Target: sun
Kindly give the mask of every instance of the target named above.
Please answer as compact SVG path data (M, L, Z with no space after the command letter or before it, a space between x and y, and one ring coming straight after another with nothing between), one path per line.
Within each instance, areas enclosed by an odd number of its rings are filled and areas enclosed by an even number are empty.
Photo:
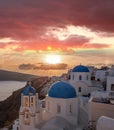
M57 64L61 63L61 56L59 55L47 55L45 58L45 62L47 62L49 64Z

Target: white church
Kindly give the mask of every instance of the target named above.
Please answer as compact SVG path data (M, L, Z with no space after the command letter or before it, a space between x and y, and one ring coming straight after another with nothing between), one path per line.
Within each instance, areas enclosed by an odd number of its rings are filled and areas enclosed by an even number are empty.
M82 95L86 95L94 90L91 85L91 74L89 70L86 66L81 65L77 65L79 66L74 67L70 73L70 79L67 81L58 81L51 85L47 95L45 99L45 108L42 107L41 102L38 98L38 92L37 94L35 88L32 87L30 83L27 84L23 90L22 94L21 95L21 104L19 114L19 119L15 121L14 125L13 126L13 130L80 130L82 129L77 129L78 125L79 125L80 105L79 97Z

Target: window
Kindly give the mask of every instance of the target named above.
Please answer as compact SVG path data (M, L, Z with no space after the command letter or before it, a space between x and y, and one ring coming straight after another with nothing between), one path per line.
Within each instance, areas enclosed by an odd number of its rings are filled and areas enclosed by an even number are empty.
M50 109L50 102L48 100L47 108L49 112Z
M30 115L28 110L26 110L24 114L24 123L25 125L29 125L30 123Z
M31 97L31 103L33 103L33 97Z
M29 118L29 116L27 112L26 114L26 118Z
M61 107L58 103L57 105L57 113L60 113L61 111Z
M26 110L24 116L26 119L29 118L29 112L30 111Z
M71 79L71 75L69 75L68 77L69 81Z
M73 78L74 81L74 74L72 78Z
M82 80L82 76L80 74L79 79L80 80Z
M42 108L45 108L46 106L46 102L44 101L42 101Z
M69 112L72 113L72 105L70 103L70 107Z
M89 80L89 76L87 74L87 80Z
M97 77L97 81L100 81L99 77L98 79Z
M30 105L33 106L34 104L34 97L30 97Z
M81 92L81 87L79 87L78 90L78 92Z
M29 102L28 97L25 97L25 106L29 106Z
M111 91L114 91L114 84L111 84Z

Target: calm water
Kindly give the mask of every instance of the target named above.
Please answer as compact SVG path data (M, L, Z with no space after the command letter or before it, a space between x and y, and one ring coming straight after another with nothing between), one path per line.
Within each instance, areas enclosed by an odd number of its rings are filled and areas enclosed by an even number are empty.
M12 92L21 88L25 86L26 84L26 82L14 81L0 81L0 101L4 100L5 99L12 94Z

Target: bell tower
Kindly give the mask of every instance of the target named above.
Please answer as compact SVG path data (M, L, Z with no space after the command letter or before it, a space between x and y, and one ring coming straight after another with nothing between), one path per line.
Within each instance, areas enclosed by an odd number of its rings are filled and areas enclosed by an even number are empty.
M27 83L24 89L23 90L22 94L21 95L21 105L19 113L19 120L20 126L20 130L27 130L25 129L29 130L33 128L35 128L35 127L38 123L38 119L39 121L38 116L38 93L36 93L35 87L34 89L31 85L31 82L27 82Z

